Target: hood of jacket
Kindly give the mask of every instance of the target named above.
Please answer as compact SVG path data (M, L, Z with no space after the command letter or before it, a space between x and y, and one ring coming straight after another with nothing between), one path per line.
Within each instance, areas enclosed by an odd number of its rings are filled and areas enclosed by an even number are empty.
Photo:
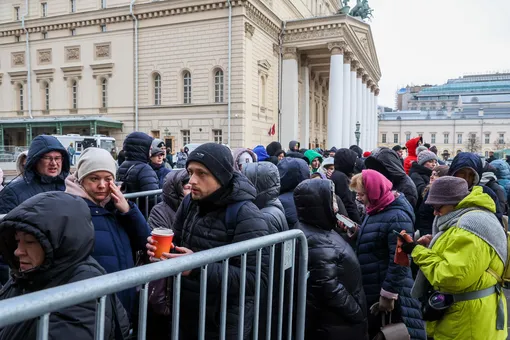
M23 161L26 160L26 159L28 155L28 150L25 150L19 154L16 160L16 170L18 175L19 175L23 174L24 170L23 165Z
M266 151L265 147L262 145L258 145L253 149L253 153L257 156L256 160L260 162L263 161L267 160L269 157L268 153Z
M286 153L286 157L300 159L304 160L307 165L311 164L310 163L307 157L305 157L303 153L294 151L289 151Z
M326 157L322 163L321 162L321 167L324 172L326 172L326 171L325 167L327 166L334 165L334 157Z
M456 172L462 169L467 168L474 170L475 176L474 185L478 184L482 176L483 172L483 164L481 158L477 155L472 153L466 152L461 152L455 157L450 166L448 173L449 176L454 176Z
M147 163L150 161L150 154L149 154L152 144L153 138L145 133L141 132L132 132L125 138L123 146L123 150L125 150L125 154L126 160L131 161L137 161Z
M417 163L418 162L413 162L410 169L409 176L410 176L414 173L416 173L420 175L424 175L430 177L432 174L432 170L424 166Z
M293 140L289 142L289 151L294 151L294 148L297 146L299 150L300 146L300 143L294 140Z
M304 155L308 160L310 165L315 158L319 158L320 163L324 162L323 161L323 158L321 154L318 152L314 150L307 150L304 154Z
M422 137L418 136L419 137L416 137L407 141L405 145L408 151L408 156L415 157L417 157L416 148L417 150L418 144L418 143L423 141Z
M277 166L269 162L261 162L257 163L252 163L248 164L241 169L243 173L250 181L256 189L257 195L254 203L260 210L269 204L268 203L277 199L280 192L280 178Z
M62 192L45 192L32 197L21 204L6 215L0 224L0 250L4 259L11 269L16 280L38 287L43 287L57 277L63 274L71 268L85 260L92 252L94 244L94 229L91 218L90 210L87 204L82 198ZM36 268L23 272L19 272L19 260L13 253L17 247L15 236L15 231L22 231L34 235L42 247L45 253L43 264Z
M501 179L510 180L510 166L506 161L501 159L498 159L491 162L489 165L495 169L495 172L494 172L498 179Z
M63 182L70 172L70 160L67 151L55 137L48 135L40 135L33 139L27 154L27 161L25 167L24 178L28 183L32 181L35 176L41 177L36 171L37 162L48 152L56 151L61 153L63 158L62 161L62 169L60 175L56 177Z
M396 152L386 147L381 147L374 150L371 155L365 161L365 165L367 169L375 170L383 174L387 178L394 184L398 183L407 176L405 172L401 161L399 157Z
M338 150L335 154L334 159L335 170L340 171L349 176L354 173L355 169L356 161L358 157L357 153L350 149L343 148Z
M257 156L253 151L246 148L237 148L232 151L232 153L234 161L234 170L235 168L238 172L240 170L239 167L239 163L241 155L246 152L247 153L252 157L253 161L253 162L257 162L258 160ZM245 162L242 163L245 164Z
M296 188L298 184L310 177L309 170L308 166L305 161L295 158L291 158L287 157L278 162L278 170L280 178L280 194L292 191Z
M470 194L465 197L456 207L455 209L474 208L478 207L486 209L494 214L496 211L496 206L494 201L491 196L483 192L483 188L480 186L474 186Z
M277 156L277 154L276 153L281 150L282 150L282 147L280 143L276 141L274 141L267 145L266 150L269 156Z
M330 181L324 180L305 180L298 185L294 191L294 199L299 221L305 224L317 227L326 230L331 230L336 223L336 218L333 209L334 184Z
M188 176L188 172L184 169L182 170L174 170L167 174L165 178L162 190L162 197L164 202L168 205L176 212L180 204L184 197L183 192L183 182Z
M348 148L353 151L357 154L359 158L362 158L363 152L363 151L360 147L356 145L353 145Z

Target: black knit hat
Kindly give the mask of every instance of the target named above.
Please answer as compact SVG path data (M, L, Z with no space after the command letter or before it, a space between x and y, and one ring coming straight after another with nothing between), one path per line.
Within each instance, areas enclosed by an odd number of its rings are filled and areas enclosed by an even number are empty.
M274 141L267 145L266 150L269 156L277 156L276 152L279 150L282 150L282 147L280 143L276 141Z
M226 146L215 143L207 143L201 145L191 152L187 159L186 168L190 162L198 162L204 165L213 175L216 179L220 182L221 186L227 186L233 177L234 169L233 165L234 161L230 150Z

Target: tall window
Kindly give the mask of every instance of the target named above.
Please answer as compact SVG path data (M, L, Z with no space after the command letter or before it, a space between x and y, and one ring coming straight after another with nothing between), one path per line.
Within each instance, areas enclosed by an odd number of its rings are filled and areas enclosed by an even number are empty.
M327 106L323 106L322 109L322 120L323 118L322 125L324 125L324 127L327 123L327 117L326 112L327 114L326 107Z
M183 75L183 103L186 104L191 104L191 96L192 92L191 81L191 75L189 71L185 71Z
M45 101L44 106L46 111L49 111L50 107L50 94L49 83L46 82L44 85L44 99Z
M504 144L504 133L499 133L499 142L500 144Z
M154 77L154 85L153 83L154 89L154 105L161 105L161 78L160 74L155 74Z
M19 21L20 19L20 7L16 6L15 8L14 6L14 16L16 21Z
M48 12L48 8L47 3L41 3L41 16L43 17L47 17Z
M107 7L107 0L100 0L101 4L101 9L106 9Z
M263 74L260 78L260 106L262 107L266 107L266 79L264 75Z
M457 142L458 144L462 144L462 134L460 133L458 134L457 135Z
M182 135L183 139L183 146L184 146L191 143L190 135L190 131L188 130L181 130Z
M222 70L217 70L215 73L214 78L215 98L215 103L222 103L224 100L224 74Z
M222 130L220 129L216 130L213 130L214 138L214 142L220 144L222 144Z
M436 142L436 133L431 133L431 144L435 144Z
M315 123L318 124L319 124L319 117L320 113L319 104L320 103L316 102L315 107Z
M77 109L78 93L78 87L77 82L75 79L72 83L72 109Z
M393 142L397 144L399 143L399 136L398 134L394 134Z
M410 133L406 133L406 142L410 140L411 138L411 134Z
M444 144L449 144L449 133L444 133Z
M484 136L484 142L485 144L489 144L490 142L490 135L489 133L485 133Z
M101 107L103 108L107 108L107 98L108 100L107 93L107 81L106 79L102 79L101 86Z
M384 143L388 142L387 141L387 137L386 133L383 133L382 136L381 142Z
M18 93L19 99L18 97L19 105L19 111L23 111L24 109L24 91L23 86L24 85L20 84L18 86Z
M70 0L70 11L71 13L75 13L76 11L76 0Z

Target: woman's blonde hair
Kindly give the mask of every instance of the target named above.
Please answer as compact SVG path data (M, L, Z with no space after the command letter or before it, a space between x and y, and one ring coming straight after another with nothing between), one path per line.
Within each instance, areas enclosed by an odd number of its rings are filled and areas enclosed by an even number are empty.
M362 173L360 173L355 175L351 178L350 186L349 184L349 186L350 190L358 192L363 192L365 191L362 177Z

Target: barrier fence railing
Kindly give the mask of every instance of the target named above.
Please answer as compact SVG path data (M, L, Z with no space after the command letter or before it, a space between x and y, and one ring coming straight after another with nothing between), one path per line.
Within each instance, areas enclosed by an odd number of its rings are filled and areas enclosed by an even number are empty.
M132 193L124 194L124 198L132 200L134 199L137 206L140 207L140 200L143 200L145 204L143 204L144 209L141 212L147 220L150 212L149 209L149 200L152 199L153 201L153 205L156 205L158 202L158 198L162 193L162 189L147 191Z
M197 268L201 268L198 328L199 339L205 339L206 335L205 325L207 296L207 276L208 264L222 262L222 268L220 318L219 329L220 339L226 339L227 310L228 296L238 295L229 288L229 260L240 256L240 273L238 339L246 338L244 332L247 262L248 253L255 252L256 261L254 298L253 339L259 339L259 325L261 316L267 320L261 339L269 339L274 328L272 313L277 312L276 339L282 339L282 334L286 334L288 339L304 340L306 303L306 290L308 255L308 248L306 238L300 230L291 230L269 235L199 252L169 260L162 261L53 288L8 299L0 302L0 328L37 317L37 340L48 339L50 313L96 299L95 339L104 339L105 307L108 295L134 287L141 286L140 290L138 340L145 340L146 336L148 297L149 282L167 277L173 277L172 330L170 339L179 340L181 273ZM269 256L269 269L267 277L267 296L262 300L261 284L262 256ZM275 256L279 257L279 283L275 278ZM273 292L277 288L279 292L278 299L273 298ZM297 294L294 294L294 280L296 276L297 282ZM296 257L298 261L298 271L295 275ZM278 301L277 311L273 305L273 301ZM299 257L296 252L296 240L298 244ZM284 317L288 323L284 330ZM294 309L294 296L297 301ZM296 318L292 318L295 309ZM287 276L289 283L285 282Z

